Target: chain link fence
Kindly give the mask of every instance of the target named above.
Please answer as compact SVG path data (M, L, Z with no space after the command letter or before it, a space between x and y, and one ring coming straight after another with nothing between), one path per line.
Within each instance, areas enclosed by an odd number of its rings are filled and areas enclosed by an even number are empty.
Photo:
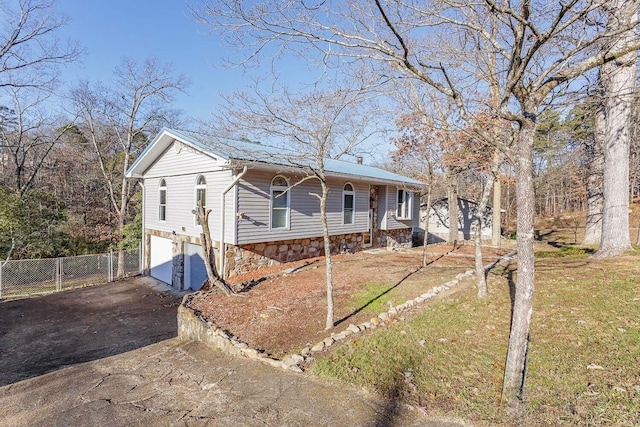
M100 284L113 281L116 279L138 274L140 270L140 254L139 249L124 251L121 257L117 251L104 254L87 255L68 257L21 260L11 260L0 264L0 298L16 297L37 294L45 294L84 286ZM121 265L121 269L117 268Z

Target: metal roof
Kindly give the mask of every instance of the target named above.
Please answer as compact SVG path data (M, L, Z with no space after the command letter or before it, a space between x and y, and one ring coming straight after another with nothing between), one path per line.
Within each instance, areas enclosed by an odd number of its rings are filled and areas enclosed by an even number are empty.
M265 166L273 165L303 169L316 167L313 160L301 153L286 149L249 141L224 138L192 132L180 131L164 128L160 132L127 171L127 177L142 176L146 164L150 164L161 151L160 149L154 149L162 140L166 146L170 140L165 137L170 136L171 142L176 139L213 156L223 159L229 162L236 161L240 163L252 163L258 166L261 164ZM326 158L324 162L325 172L329 175L349 176L405 185L418 186L426 185L420 181L376 167L340 160Z

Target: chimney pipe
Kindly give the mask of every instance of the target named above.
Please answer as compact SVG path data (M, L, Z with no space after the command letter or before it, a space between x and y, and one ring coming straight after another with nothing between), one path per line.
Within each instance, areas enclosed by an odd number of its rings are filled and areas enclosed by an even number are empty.
M362 165L363 163L363 157L361 156L357 156L356 161L357 159L357 164L358 164Z

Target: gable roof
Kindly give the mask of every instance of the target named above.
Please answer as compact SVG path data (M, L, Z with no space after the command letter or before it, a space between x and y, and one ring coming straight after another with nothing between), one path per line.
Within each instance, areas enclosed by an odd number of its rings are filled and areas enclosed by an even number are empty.
M163 128L159 133L149 144L127 171L126 176L130 178L142 178L144 174L160 155L176 140L203 153L221 160L228 164L235 163L245 164L249 163L257 167L271 167L276 166L300 168L313 167L313 162L296 152L245 140L237 140ZM425 184L417 180L379 168L335 159L325 159L325 172L331 176L339 176L359 178L366 178L372 181L413 186L424 186Z

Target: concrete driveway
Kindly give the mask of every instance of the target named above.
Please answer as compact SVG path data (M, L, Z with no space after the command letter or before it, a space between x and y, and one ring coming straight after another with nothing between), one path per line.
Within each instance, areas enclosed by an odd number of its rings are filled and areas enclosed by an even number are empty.
M47 373L64 367L121 353L177 336L177 308L182 298L169 287L149 278L138 277L123 281L87 288L74 290L43 296L0 302L0 386Z
M218 427L267 426L461 426L454 422L428 419L420 412L393 402L387 402L354 389L329 383L301 374L290 373L253 360L230 356L197 343L186 343L174 338L123 354L70 367L0 388L0 426L214 426Z

